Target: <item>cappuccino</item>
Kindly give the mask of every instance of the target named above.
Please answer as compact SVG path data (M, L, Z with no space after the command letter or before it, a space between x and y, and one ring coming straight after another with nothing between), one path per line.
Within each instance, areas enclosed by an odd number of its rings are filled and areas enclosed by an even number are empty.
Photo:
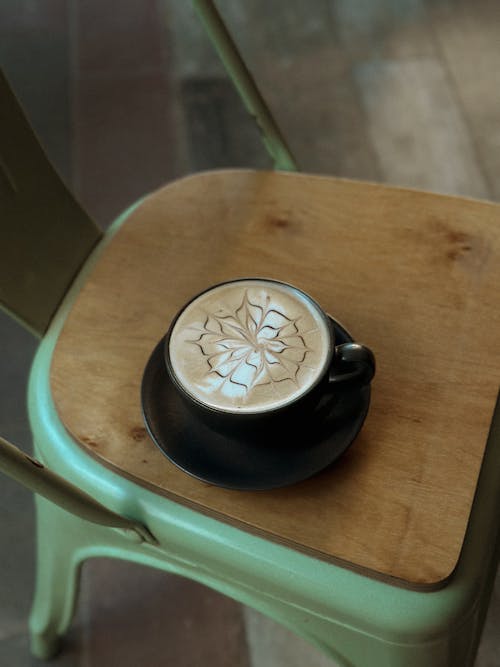
M333 355L329 321L315 301L298 289L283 283L262 279L241 279L215 286L198 296L181 311L172 327L168 348L169 360L174 377L185 393L203 406L227 413L266 413L288 405L309 392L324 375Z

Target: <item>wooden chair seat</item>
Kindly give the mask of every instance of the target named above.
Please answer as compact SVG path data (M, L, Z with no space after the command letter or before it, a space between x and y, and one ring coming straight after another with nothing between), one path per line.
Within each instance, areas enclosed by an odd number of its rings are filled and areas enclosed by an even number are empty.
M101 252L63 327L53 358L51 383L55 406L67 430L88 453L135 482L186 505L299 550L408 587L430 589L442 586L452 574L460 553L500 381L500 314L497 295L500 282L500 206L488 203L324 177L248 171L220 171L191 176L167 186L147 197L119 228ZM141 415L140 384L146 362L178 309L191 297L211 284L241 276L266 276L294 284L310 294L375 353L378 367L368 419L354 444L340 461L311 479L283 489L261 492L230 491L193 479L168 461L147 435Z

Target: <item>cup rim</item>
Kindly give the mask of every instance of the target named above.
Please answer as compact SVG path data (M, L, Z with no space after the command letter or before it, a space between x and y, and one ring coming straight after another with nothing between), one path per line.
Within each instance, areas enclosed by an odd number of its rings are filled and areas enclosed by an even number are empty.
M208 287L195 295L180 308L171 322L166 334L163 355L167 371L174 385L187 399L206 412L227 417L247 418L268 417L289 409L311 395L324 380L326 374L331 366L335 350L335 333L328 316L315 299L301 289L290 283L273 278L246 276L219 282ZM280 286L285 287L300 293L317 311L322 320L329 335L329 349L326 354L323 366L314 381L308 386L307 390L281 405L241 411L229 408L218 407L206 403L190 392L179 379L173 367L170 356L170 341L175 325L182 314L192 303L205 294L219 287L245 281L256 282L274 283Z

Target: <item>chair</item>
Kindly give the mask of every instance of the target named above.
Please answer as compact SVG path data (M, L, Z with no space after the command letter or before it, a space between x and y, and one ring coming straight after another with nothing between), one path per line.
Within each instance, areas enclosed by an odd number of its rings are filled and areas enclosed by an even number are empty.
M5 83L2 79L2 168L6 206L3 246L15 260L2 265L2 302L42 338L32 369L28 400L37 460L29 458L2 440L1 468L37 491L37 583L30 625L34 655L52 656L71 619L80 564L93 555L125 558L197 580L271 616L347 666L464 667L473 663L498 558L500 410L495 408L500 374L499 319L495 296L500 270L499 206L487 203L325 177L243 170L208 172L177 181L144 198L121 216L104 236L71 198L46 162ZM335 466L298 485L266 492L229 491L193 479L168 462L148 438L140 413L141 371L179 306L207 285L243 274L264 275L294 283L310 293L376 351L378 368L368 420L352 448ZM39 278L25 279L28 264Z

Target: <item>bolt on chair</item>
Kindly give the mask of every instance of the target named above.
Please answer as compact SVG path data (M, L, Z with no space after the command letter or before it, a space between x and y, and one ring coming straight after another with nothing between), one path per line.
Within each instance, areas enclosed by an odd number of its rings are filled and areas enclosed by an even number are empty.
M127 559L197 580L277 620L347 667L470 667L473 663L498 561L500 490L500 410L496 404L500 374L500 316L497 293L500 276L500 207L495 204L346 180L293 173L228 170L201 173L176 181L141 199L102 234L68 192L46 160L4 77L0 79L2 211L0 300L11 313L42 337L30 376L28 404L36 458L29 457L4 440L0 440L0 468L37 492L37 580L30 622L32 652L43 659L53 655L71 620L81 563L99 555ZM141 417L140 387L144 366L177 310L193 295L212 284L244 275L264 276L290 282L308 292L374 350L378 363L368 418L353 446L336 464L291 487L257 492L228 490L190 477L167 460L149 438ZM278 168L292 170L295 164L211 2L195 2L245 102L257 117Z

